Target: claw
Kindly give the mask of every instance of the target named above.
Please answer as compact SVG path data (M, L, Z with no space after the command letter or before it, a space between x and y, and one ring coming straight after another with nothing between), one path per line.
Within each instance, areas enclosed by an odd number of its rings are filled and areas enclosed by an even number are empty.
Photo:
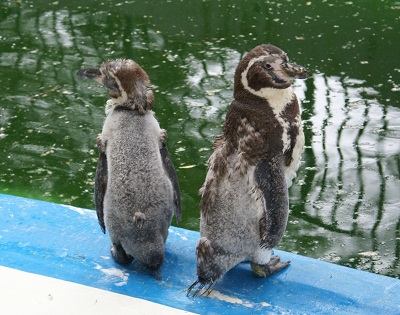
M195 291L191 296L193 298L195 298L200 295L201 296L209 296L213 289L213 287L215 283L212 282L208 284L203 284L198 280L197 280L188 288L186 296L190 296L191 291L199 284L198 288ZM208 287L204 290L202 289L207 286Z
M199 287L192 296L192 298L195 298L200 295L200 296L202 295L201 292L203 289L205 285L201 284L203 285L200 285Z
M204 288L205 284L201 284L201 282L198 288L197 288L191 297L194 298L196 298L202 290ZM200 281L198 280L196 280L188 289L186 296L190 296L191 291L195 288Z
M210 283L208 287L201 295L202 296L209 296L211 293L213 289L215 283Z
M196 280L188 289L186 295L187 296L189 296L192 290L199 282L199 280Z

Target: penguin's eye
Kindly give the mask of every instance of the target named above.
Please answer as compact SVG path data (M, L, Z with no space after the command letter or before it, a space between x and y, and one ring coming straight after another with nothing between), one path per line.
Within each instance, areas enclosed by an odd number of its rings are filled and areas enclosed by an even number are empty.
M271 64L267 63L265 65L264 63L264 68L267 70L273 70L273 66L272 68Z

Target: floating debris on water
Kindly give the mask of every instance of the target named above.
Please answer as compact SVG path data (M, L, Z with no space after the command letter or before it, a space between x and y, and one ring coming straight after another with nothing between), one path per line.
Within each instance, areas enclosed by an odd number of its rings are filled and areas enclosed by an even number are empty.
M368 251L364 251L366 252L362 252L358 253L358 255L366 257L372 257L380 255L377 253L379 252Z

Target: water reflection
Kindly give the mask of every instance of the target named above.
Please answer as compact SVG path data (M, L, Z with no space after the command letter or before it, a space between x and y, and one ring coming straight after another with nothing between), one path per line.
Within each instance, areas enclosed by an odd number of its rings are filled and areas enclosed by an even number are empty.
M380 104L376 98L378 94L373 88L367 87L359 80L347 78L329 77L313 75L313 94L314 104L304 103L304 114L310 118L305 121L307 148L305 154L305 163L298 177L298 185L292 188L293 201L297 203L292 206L292 215L319 227L319 233L326 236L325 244L315 246L314 250L318 257L351 265L360 263L359 267L378 272L399 268L399 205L398 192L400 187L398 177L399 172L400 128L399 110L393 107L389 108ZM330 246L330 252L321 255L321 247ZM365 267L365 252L373 261ZM394 258L385 260L383 256L391 256ZM298 229L297 233L305 233Z
M169 146L176 165L182 191L184 213L183 228L198 229L198 190L204 180L206 163L214 136L220 134L226 112L232 98L233 73L238 62L247 49L259 43L262 27L274 30L274 21L265 16L260 20L254 20L249 12L244 12L242 18L252 20L246 25L210 18L210 11L221 11L221 2L205 4L197 13L186 13L189 22L180 28L181 21L170 21L165 14L156 21L152 15L117 13L115 7L105 10L103 3L95 13L87 8L67 7L57 4L50 8L21 7L9 2L0 4L2 18L0 24L2 47L0 51L0 78L2 102L0 112L0 192L15 194L92 208L93 180L97 157L94 140L102 125L106 93L103 87L75 79L75 71L83 66L95 66L108 58L128 56L136 59L151 76L156 98L155 110L161 125L168 130ZM394 96L383 95L377 84L366 81L362 71L344 74L334 69L339 64L331 64L335 75L316 72L309 80L295 83L296 93L302 101L306 146L302 165L291 191L291 214L287 232L281 244L283 249L362 269L393 276L399 276L400 238L400 181L400 108L383 103ZM304 58L315 64L319 55L328 53L319 51L312 55L297 55L282 45L294 62L300 62ZM247 45L244 34L254 32L254 45ZM289 22L280 16L279 24ZM208 33L212 34L205 41L201 38ZM235 10L234 5L229 3L228 10ZM310 68L322 68L323 62ZM352 48L343 44L346 51Z

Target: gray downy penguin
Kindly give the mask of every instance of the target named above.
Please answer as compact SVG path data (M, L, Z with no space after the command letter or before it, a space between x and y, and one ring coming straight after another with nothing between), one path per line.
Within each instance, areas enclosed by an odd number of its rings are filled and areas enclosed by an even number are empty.
M111 98L106 104L106 117L101 134L97 138L99 157L95 180L95 205L99 223L104 234L107 229L111 240L111 254L118 264L129 264L135 259L148 268L161 280L159 271L164 259L164 247L174 212L178 223L181 217L180 192L176 173L167 148L166 139L166 131L160 128L152 110L154 99L153 92L147 89L150 81L145 71L133 60L118 59L104 62L99 69L85 68L78 71L77 76L96 80L107 87Z
M202 198L200 204L201 215L200 222L201 237L196 248L198 278L189 288L187 294L192 296L207 295L212 291L213 284L232 268L244 261L250 261L251 267L256 276L265 277L284 269L291 261L281 262L279 256L272 257L273 249L279 242L285 232L288 216L288 188L299 166L304 143L298 100L291 86L295 79L306 79L307 73L303 67L290 63L286 54L280 49L272 45L260 45L251 50L239 63L235 71L234 84L234 99L227 113L222 135L216 137L213 146L213 153L209 159L206 179L200 191Z

